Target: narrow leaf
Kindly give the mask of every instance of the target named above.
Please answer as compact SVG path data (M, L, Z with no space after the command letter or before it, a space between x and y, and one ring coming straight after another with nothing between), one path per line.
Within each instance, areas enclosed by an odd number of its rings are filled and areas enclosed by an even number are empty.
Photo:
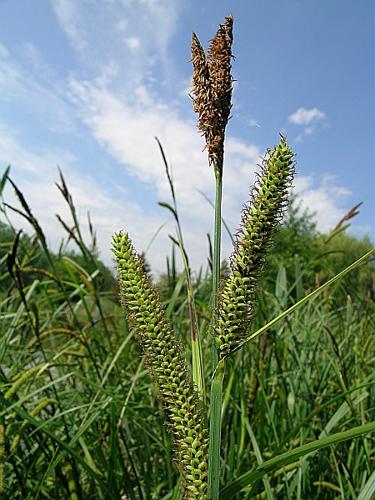
M312 452L320 450L326 447L359 437L371 432L375 432L375 423L364 424L346 431L340 432L324 438L316 440L305 445L296 448L281 454L271 459L264 462L255 469L244 474L228 485L221 491L220 499L225 500L232 499L234 495L250 484L261 479L267 473L274 471L291 463L298 458Z
M173 215L175 219L177 219L177 215L175 210L171 205L166 202L158 202L159 205L170 210Z
M295 310L316 296L320 293L325 289L331 285L351 271L358 267L362 264L375 252L375 248L373 248L357 260L335 276L306 296L298 302L289 308L284 311L265 325L242 341L232 352L239 350L241 347L259 335L268 330L275 324L279 321L287 316Z
M5 186L6 182L7 181L10 169L10 165L8 165L5 170L0 180L0 195L1 195Z

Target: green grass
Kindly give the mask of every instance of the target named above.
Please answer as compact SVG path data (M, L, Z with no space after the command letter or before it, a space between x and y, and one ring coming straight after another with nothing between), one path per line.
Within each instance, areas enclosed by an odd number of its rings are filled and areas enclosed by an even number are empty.
M37 234L34 245L23 250L23 238L2 240L0 313L1 317L0 346L0 418L5 428L5 444L2 458L4 471L4 499L61 498L179 498L178 473L171 461L173 454L170 432L164 421L163 407L141 359L139 351L119 303L116 288L102 286L105 271L89 245L80 240L81 259L86 256L86 267L68 256L52 254ZM227 361L223 390L221 465L220 486L234 498L354 498L369 491L369 480L374 468L374 440L368 432L353 439L301 456L299 450L317 440L333 436L373 421L374 412L374 303L370 285L371 263L354 271L361 279L349 280L347 275L293 311L284 319L273 324ZM278 264L265 278L253 327L254 332L296 302L300 280L289 270L287 256L279 255ZM186 343L189 360L190 331L185 278L171 272L175 265L171 257L170 272L160 279L160 291L177 334ZM209 270L193 279L193 288L204 359L210 359L210 338L206 335L209 326L211 277ZM259 468L275 456L296 450L286 462L276 462L277 468ZM313 281L302 285L304 295L314 288ZM205 383L209 384L209 366L206 362ZM310 266L300 254L302 270Z
M119 275L118 286L111 271L99 259L94 230L89 219L90 241L84 240L70 191L61 172L58 188L70 211L70 221L56 217L67 236L57 253L50 250L44 231L6 168L0 180L0 196L6 186L14 190L18 206L11 206L1 199L0 244L0 496L9 499L180 499L184 498L231 499L370 499L373 492L375 409L373 246L368 239L356 240L345 232L359 208L354 206L328 235L318 233L310 216L299 212L291 198L288 218L275 236L274 229L282 215L294 170L293 155L284 138L267 155L250 202L245 208L230 265L220 261L223 152L225 129L231 106L232 79L231 70L232 18L228 17L217 32L206 55L197 37L193 36L194 108L199 114L198 125L206 141L210 166L216 179L213 240L208 267L194 273L190 267L177 206L177 196L161 144L159 144L171 192L172 203L159 202L173 217L176 227L166 273L151 284L150 268L144 256L138 257L125 231L114 236L113 247ZM11 223L14 212L25 219L30 233L15 230ZM181 253L182 273L178 269L176 254Z

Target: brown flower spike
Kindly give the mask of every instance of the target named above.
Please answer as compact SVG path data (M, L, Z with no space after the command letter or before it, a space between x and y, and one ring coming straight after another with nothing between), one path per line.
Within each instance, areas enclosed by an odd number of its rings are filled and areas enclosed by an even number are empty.
M225 129L229 118L231 106L231 98L233 86L233 79L231 75L232 37L233 17L225 17L225 23L219 29L211 42L207 57L195 33L193 33L192 40L193 82L192 94L194 111L199 113L198 128L205 137L208 152L209 164L213 163L221 170L223 161Z

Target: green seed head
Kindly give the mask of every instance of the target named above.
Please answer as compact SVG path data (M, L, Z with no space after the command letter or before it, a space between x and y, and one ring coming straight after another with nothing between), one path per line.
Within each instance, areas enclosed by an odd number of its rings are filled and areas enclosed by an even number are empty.
M191 499L205 499L207 483L207 462L208 432L198 397L192 386L181 346L177 340L165 316L165 312L156 291L151 285L148 278L143 269L142 260L136 254L127 233L119 232L113 236L113 250L118 269L122 300L130 318L137 330L139 341L143 350L145 361L151 375L158 386L160 396L164 402L174 439L177 463L185 482L185 497Z
M262 165L262 170L253 189L250 202L244 209L235 247L231 260L231 273L222 285L219 296L218 307L216 314L217 319L215 328L216 342L222 357L237 349L248 334L248 329L254 312L256 288L263 269L266 263L266 257L271 244L274 230L281 217L287 202L288 192L294 172L294 154L288 146L285 138L281 137L280 143L273 149L268 151Z

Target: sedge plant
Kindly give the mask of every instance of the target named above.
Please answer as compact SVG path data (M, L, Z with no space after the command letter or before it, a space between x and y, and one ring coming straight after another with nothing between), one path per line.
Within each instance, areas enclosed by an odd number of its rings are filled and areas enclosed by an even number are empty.
M149 282L128 235L123 232L114 235L113 249L117 263L123 303L138 332L146 363L163 399L174 437L177 464L181 470L187 498L218 498L220 470L220 425L224 368L225 357L235 350L246 335L254 307L255 291L270 243L273 230L286 203L287 195L294 169L293 154L283 137L275 148L269 151L257 183L253 189L252 200L244 211L232 259L230 276L220 285L221 223L221 209L225 130L230 115L233 80L231 72L233 18L228 16L213 39L207 57L195 33L192 40L192 59L194 68L192 93L194 109L198 114L198 127L205 139L209 164L213 166L216 183L212 288L214 317L211 324L213 328L212 357L214 373L211 386L209 445L207 450L208 429L197 389L191 383L182 348L171 330L156 292Z
M192 93L193 107L198 116L198 128L205 140L209 164L213 171L216 184L212 270L212 319L210 324L211 352L211 372L209 405L205 406L201 389L192 379L185 356L184 346L173 331L156 290L150 282L126 232L118 232L113 239L113 250L118 270L122 301L130 321L136 331L146 364L163 402L174 441L175 458L181 477L185 498L218 500L220 491L221 463L221 422L223 402L223 385L225 364L228 358L251 339L267 329L267 325L253 334L250 330L255 311L257 290L271 247L273 235L286 206L295 168L294 155L284 136L280 136L278 144L267 151L249 200L242 213L242 220L236 236L228 276L220 282L221 232L221 213L224 164L224 143L226 126L230 116L233 79L231 74L233 17L227 17L212 40L207 54L194 33L192 40L193 84ZM362 435L375 429L371 423L346 432L300 447L290 454L284 453L267 462L254 473L242 476L222 491L226 497L261 477L275 466L289 464L295 458L328 445ZM298 303L273 321L279 320L297 307ZM356 262L355 267L367 258L369 254ZM311 297L319 293L319 289L312 292ZM303 304L309 296L299 302Z
M213 421L214 398L205 409L190 361L189 308L191 304L184 273L177 277L173 253L164 290L162 277L156 284L178 340L165 320L163 308L148 279L147 262L141 261L147 279L136 280L141 273L127 238L117 238L116 245L125 259L123 301L128 311L127 319L118 300L112 275L98 259L93 231L91 241L83 240L73 201L63 178L58 187L70 210L71 218L58 218L67 236L56 254L52 251L23 193L10 180L8 167L0 179L0 214L7 223L0 222L0 497L11 500L38 498L161 500L214 497L213 489L209 488L210 458L215 448L207 448L209 423ZM239 321L234 322L226 295L233 285L235 271L243 274L241 287L250 298L252 290L245 276L252 264L247 258L232 258L232 271L222 270L223 279L210 336L206 328L210 321L211 272L194 276L191 283L205 365L205 379L220 388L210 372L210 339L214 339L221 368L226 363L223 390L219 499L250 498L346 498L363 500L372 497L374 475L372 471L374 387L373 352L374 302L371 296L372 285L371 242L359 242L350 250L347 236L338 244L339 234L329 241L331 251L344 244L345 252L326 257L336 263L322 266L318 282L304 272L311 268L303 263L303 252L289 264L285 252L296 252L287 222L283 239L278 238L279 251L272 251L270 266L258 290L257 308L242 308L241 294L233 298ZM23 217L32 230L31 235L16 230L9 215L12 211ZM137 331L147 366L159 388L159 399L133 340ZM18 205L1 203L2 187L14 189ZM244 230L237 237L238 256L251 250ZM258 218L245 210L243 228ZM173 451L182 477L169 461ZM264 188L247 207L257 207L257 196L266 196ZM71 252L66 245L70 240L81 253ZM298 240L305 250L310 240L304 236ZM177 235L173 248L183 244L182 236ZM314 255L328 249L324 240ZM170 424L164 427L163 404Z

